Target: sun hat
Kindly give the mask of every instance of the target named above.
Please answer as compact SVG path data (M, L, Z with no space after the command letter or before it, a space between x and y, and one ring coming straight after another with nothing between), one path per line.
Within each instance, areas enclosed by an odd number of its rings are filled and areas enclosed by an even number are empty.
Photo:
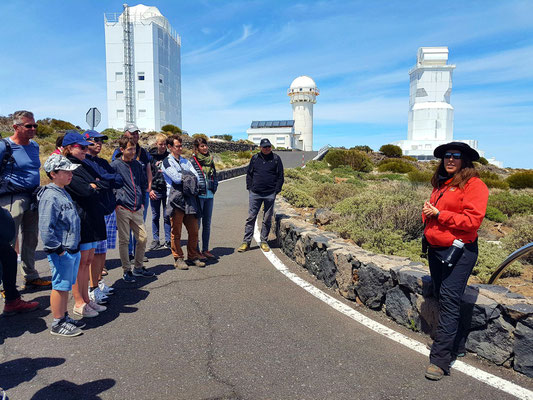
M91 143L86 141L82 135L76 131L72 130L68 130L65 135L63 139L62 146L64 147L68 145L77 144L87 146L91 145Z
M447 151L452 149L456 149L458 150L469 159L472 161L477 161L480 157L478 152L467 144L462 142L449 142L451 143L444 144L437 147L434 151L434 157L442 159Z
M43 167L45 172L49 173L53 171L63 170L68 171L72 171L79 167L82 164L74 164L69 160L65 157L59 154L52 154L45 162Z

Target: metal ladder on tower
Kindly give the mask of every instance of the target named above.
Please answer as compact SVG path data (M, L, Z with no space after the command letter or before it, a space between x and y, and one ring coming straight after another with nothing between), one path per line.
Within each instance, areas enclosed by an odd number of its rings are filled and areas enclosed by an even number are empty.
M133 31L133 24L130 19L129 8L127 4L124 4L123 21L122 20L123 28L124 57L125 93L126 123L135 123L135 99L134 54Z

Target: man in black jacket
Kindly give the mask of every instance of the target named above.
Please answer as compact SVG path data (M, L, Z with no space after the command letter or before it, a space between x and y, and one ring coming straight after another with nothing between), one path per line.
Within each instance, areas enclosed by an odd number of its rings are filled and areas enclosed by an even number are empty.
M244 237L242 245L238 249L239 253L249 250L256 219L262 204L264 204L264 213L261 231L261 239L260 246L263 251L269 251L270 249L267 243L268 235L270 231L274 207L275 197L281 191L284 180L284 174L283 165L280 157L272 152L272 147L270 141L265 138L260 141L261 152L253 156L248 167L246 179L246 186L249 193L249 215L246 221Z

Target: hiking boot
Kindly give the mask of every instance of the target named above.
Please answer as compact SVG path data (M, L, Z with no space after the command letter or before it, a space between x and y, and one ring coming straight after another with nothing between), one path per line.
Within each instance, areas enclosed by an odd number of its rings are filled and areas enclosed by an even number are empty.
M188 260L189 262L195 266L200 268L204 268L206 266L205 262L201 261L201 259L196 259L192 260Z
M70 323L65 320L66 321L64 321L52 326L50 332L52 335L56 335L66 337L72 337L81 335L82 333L81 329Z
M445 374L443 370L439 367L433 364L430 364L426 369L425 376L427 379L434 380L440 380Z
M89 304L84 303L83 306L79 307L74 306L73 310L73 314L80 317L89 318L95 317L99 315L100 314L88 305Z
M40 307L38 301L25 301L20 298L5 302L4 310L2 316L9 316L14 315L18 313L24 313L33 311Z
M204 251L202 254L208 259L216 259L217 257L208 251Z
M40 278L37 278L32 280L28 280L24 282L21 288L22 290L35 288L36 289L44 289L50 287L51 287L51 281Z
M96 287L93 291L89 291L89 296L90 300L91 300L98 304L106 304L107 302L108 296L105 295L99 288L100 287Z
M128 271L123 274L123 280L128 283L135 283L136 281L131 271Z
M183 270L187 270L189 269L187 264L186 263L183 258L179 258L175 260L174 266L176 269Z
M151 244L149 248L150 251L152 251L160 249L162 246L159 242L154 240Z
M132 275L138 277L152 277L156 274L153 272L149 271L144 267L140 268L142 269L138 269L134 268L132 272Z
M248 243L244 242L237 250L239 252L245 252L249 250L250 248L250 243Z
M262 251L267 252L271 251L270 250L270 248L268 244L268 243L263 241L263 242L260 243L260 247Z

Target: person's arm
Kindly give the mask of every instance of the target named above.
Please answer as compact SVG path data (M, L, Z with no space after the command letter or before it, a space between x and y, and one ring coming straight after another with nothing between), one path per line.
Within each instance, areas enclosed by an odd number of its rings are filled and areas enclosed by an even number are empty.
M252 157L248 166L246 177L246 190L250 191L252 189L253 177L253 164L255 160L255 156L252 156Z
M278 173L276 185L276 194L278 194L281 192L283 184L284 184L284 169L283 164L281 160L278 155Z
M174 156L170 156L163 161L162 167L162 171L164 176L167 183L182 184L182 176L180 167L175 164L179 163L172 157Z
M79 197L89 197L97 194L97 187L96 183L88 180L78 172L79 169L84 167L79 167L78 169L74 170L73 175L72 181L66 188L69 192Z
M44 248L47 253L56 253L60 256L64 250L60 240L56 237L55 230L55 226L57 222L59 211L54 201L52 200L41 200L39 203L39 229Z

